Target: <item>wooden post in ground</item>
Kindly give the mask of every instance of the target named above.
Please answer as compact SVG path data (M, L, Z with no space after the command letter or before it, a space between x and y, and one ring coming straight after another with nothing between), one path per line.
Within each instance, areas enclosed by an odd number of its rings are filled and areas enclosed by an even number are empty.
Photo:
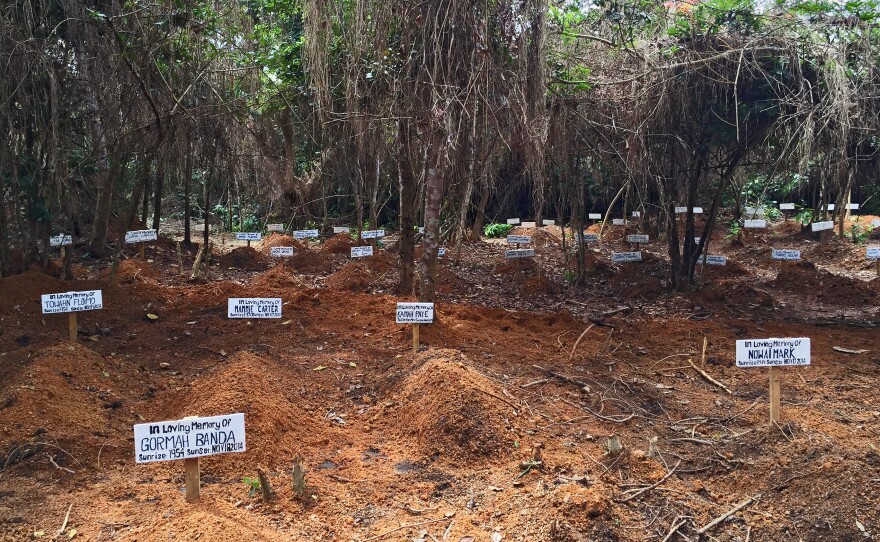
M78 342L78 331L77 316L75 312L71 312L69 315L69 337L70 341L75 343Z
M420 324L413 324L412 337L413 352L414 354L418 353L419 348L420 344L419 334L420 330Z
M141 242L143 243L140 243L140 258L141 260L145 260L145 243Z
M250 245L251 241L249 239L245 242L247 243L247 247L248 247L252 246Z
M191 503L199 502L200 496L200 472L199 457L194 458L189 458L184 460L186 502Z
M183 263L181 243L179 240L176 244L176 248L178 264L178 270L179 274L184 274Z
M702 351L702 359L701 364L704 369L705 367L706 360L707 342L707 336L704 336Z
M777 368L771 366L769 369L769 377L770 389L769 393L770 409L770 416L771 422L780 422L780 376Z

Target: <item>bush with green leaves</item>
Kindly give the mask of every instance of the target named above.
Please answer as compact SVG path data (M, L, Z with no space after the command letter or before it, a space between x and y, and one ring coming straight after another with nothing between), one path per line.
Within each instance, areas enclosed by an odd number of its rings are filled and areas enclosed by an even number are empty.
M484 227L484 235L490 238L501 238L506 237L509 233L514 227L514 225L508 224L494 223L490 223Z

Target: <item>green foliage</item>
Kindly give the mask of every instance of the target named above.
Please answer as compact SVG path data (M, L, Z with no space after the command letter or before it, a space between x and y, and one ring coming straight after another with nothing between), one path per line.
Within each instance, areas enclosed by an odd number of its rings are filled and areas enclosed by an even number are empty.
M795 216L794 220L803 226L805 226L813 222L814 216L813 210L809 208L801 208Z
M491 238L501 238L506 236L515 226L510 224L493 223L489 223L484 228L484 235Z
M731 223L728 229L728 233L725 237L725 239L729 239L737 237L741 234L742 230L742 224L736 220L735 222Z
M261 490L261 485L260 481L258 477L243 477L242 481L246 486L248 490L248 497L251 497L255 494Z
M850 233L851 239L854 244L865 244L869 232L858 224L852 224L850 229Z
M760 29L760 17L755 8L755 2L751 0L707 0L695 6L685 2L680 2L673 7L676 11L675 18L668 31L670 36L681 39L704 35L716 34L724 32L736 34L751 34Z

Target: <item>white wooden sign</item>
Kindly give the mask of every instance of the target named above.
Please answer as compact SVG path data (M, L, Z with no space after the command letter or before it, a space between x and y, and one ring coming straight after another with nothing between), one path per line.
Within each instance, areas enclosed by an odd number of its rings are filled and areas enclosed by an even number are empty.
M138 230L125 232L125 243L129 244L153 241L157 240L157 233L155 229L149 229L145 230Z
M535 257L535 249L514 249L505 251L505 258L510 259L520 258Z
M776 260L797 261L801 260L801 251L793 249L772 249L771 257Z
M396 312L396 324L429 324L433 322L434 310L434 303L402 302L398 302Z
M727 257L723 255L708 255L706 258L706 264L716 266L726 266L727 261ZM703 262L703 258L700 258L698 262L701 263Z
M532 241L532 237L527 235L508 235L506 239L509 244L530 244Z
M293 256L294 252L294 247L272 247L270 250L270 255L273 257L289 257Z
M602 214L600 213L589 213L588 215L588 219L595 220L601 220L602 218Z
M755 207L745 206L745 214L749 216L753 216L762 217L766 214L763 207Z
M638 262L642 260L642 255L640 251L633 251L635 252L630 252L612 253L612 262L618 263L631 262Z
M687 209L689 209L685 206L677 206L675 207L674 208L674 213L677 214L683 214L687 213Z
M134 425L135 458L137 463L187 459L226 453L245 452L246 446L244 413L233 414L171 421L144 423Z
M588 243L589 242L598 242L598 235L596 234L584 234L583 237L583 241Z
M282 318L282 302L281 298L228 298L228 318L232 319L251 318L259 319L264 318Z
M555 220L548 220L545 219L541 221L544 226L551 226L555 225Z
M522 222L521 225L524 228L536 228L536 222L532 221L530 222Z
M612 225L618 226L617 225L621 226L625 225L625 220L623 219L612 219Z
M315 229L310 230L297 230L293 232L294 239L305 239L316 238L320 236L319 231Z
M630 243L649 243L649 235L643 234L632 234L627 236L627 241Z
M748 219L744 221L744 227L748 229L759 229L766 228L766 220L762 219Z
M703 214L704 211L702 207L694 207L693 210L693 214Z
M358 258L362 257L373 256L373 246L358 246L356 247L351 247L351 258Z
M284 230L284 224L268 224L267 227L267 231L272 232L283 232Z
M880 219L873 219L871 223L874 228L880 228Z
M334 226L333 228L333 232L334 234L345 233L350 233L350 228L346 226Z
M825 221L823 222L813 222L811 225L811 231L815 232L828 230L832 230L834 226L833 221Z
M236 240L243 241L261 241L261 232L236 232Z
M68 313L92 310L99 310L103 308L102 297L102 290L93 290L91 291L74 291L62 293L44 294L41 297L42 309L42 314L47 314Z
M424 234L425 232L425 228L423 227L418 227L417 231L418 231L419 234Z
M848 205L848 209L851 210L859 210L860 206L860 204L856 203L851 203Z
M780 203L779 205L779 209L782 210L795 210L795 204L793 203Z
M50 237L50 247L56 247L72 245L72 235L67 235L62 234Z
M867 247L866 250L866 258L871 259L880 259L880 247Z
M811 352L810 347L810 338L770 338L764 339L736 340L736 367L767 367L790 366L801 366L810 365Z
M519 225L521 221L519 218L510 218L508 219L507 220L507 224L512 225Z
M835 209L836 204L831 203L827 205L827 211L834 211Z
M631 217L637 218L641 217L641 212L639 211L633 211L631 215Z
M381 238L385 236L384 228L380 230L369 230L361 232L361 238L366 239L377 238Z
M438 257L444 257L446 254L446 248L444 247L439 247L438 250Z

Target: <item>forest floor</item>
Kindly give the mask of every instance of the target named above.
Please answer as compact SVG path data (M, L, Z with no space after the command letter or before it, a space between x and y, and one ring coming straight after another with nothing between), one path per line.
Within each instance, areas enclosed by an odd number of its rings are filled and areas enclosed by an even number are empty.
M147 247L145 262L130 248L115 285L106 284L107 264L75 255L75 282L35 270L0 280L0 540L405 541L851 541L880 538L880 279L863 246L831 236L820 242L791 222L776 222L769 230L745 234L741 241L713 238L709 253L728 255L728 265L702 271L699 292L669 293L665 243L643 244L644 262L612 265L609 253L629 250L620 227L610 228L602 242L590 245L588 284L574 289L566 284L559 228L543 228L533 260L505 261L500 240L469 244L441 259L435 324L421 327L422 351L411 353L411 328L395 324L396 258L391 251L352 262L348 255L352 241L340 235L281 259L268 257L268 247L295 244L278 235L248 248L225 237L214 255L205 281L192 282L178 272L175 243L164 239ZM135 464L132 424L240 412L246 414L247 452L202 458L201 502L185 503L182 461ZM812 365L782 370L782 423L768 422L768 369L735 367L733 346L738 338L811 337ZM95 288L104 291L104 310L79 313L79 344L68 343L66 316L40 314L40 294ZM227 297L282 297L283 317L276 320L228 320ZM277 499L265 504L241 479L256 476L257 466L266 469ZM297 455L303 457L309 491L302 499L292 489L291 465ZM803 262L781 264L770 259L770 247L801 249ZM184 252L184 268L189 271L195 251Z

